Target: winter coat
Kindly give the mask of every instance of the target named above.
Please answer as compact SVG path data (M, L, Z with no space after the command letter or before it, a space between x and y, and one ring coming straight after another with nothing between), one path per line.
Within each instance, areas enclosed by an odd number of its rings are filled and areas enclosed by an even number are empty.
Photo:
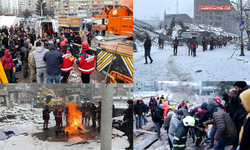
M238 96L236 98L238 104L238 108L236 113L235 114L233 118L234 122L237 123L238 127L237 125L238 129L242 126L243 122L247 115L247 112L241 103L241 100L239 96L242 92L250 88L248 85L243 89L244 90L239 91Z
M81 42L84 41L84 33L80 33Z
M82 106L81 108L82 116L86 116L85 115L87 111L87 106Z
M147 110L147 106L143 101L142 103L142 110L143 112L147 112L148 108Z
M15 66L18 62L17 57L17 53L16 53L18 49L17 48L11 49L15 46L13 45L11 45L10 48L10 53L13 59Z
M77 36L74 41L76 43L81 45L81 37L79 37Z
M36 68L36 65L34 57L33 58L33 54L31 51L28 56L28 65L33 68Z
M27 64L28 62L28 52L29 54L28 49L28 42L25 41L23 44L23 48L22 46L20 52L21 56L21 60L26 62Z
M164 109L162 109L159 107L158 107L155 112L153 118L154 118L154 122L160 123L160 127L163 123L164 121L163 112L164 114Z
M10 27L9 32L10 33L14 31L13 27Z
M225 93L221 96L223 96L223 100L225 101L225 108L227 113L229 113L230 108L230 104L229 97L227 93Z
M160 45L162 43L162 39L163 38L159 37L158 42Z
M238 109L238 103L237 98L231 99L230 97L229 102L229 111L228 112L231 118L233 119L233 118L236 113Z
M185 127L183 123L184 122L180 122L178 125L176 132L175 132L172 144L173 144L173 150L185 150L187 137L188 129L188 127Z
M54 44L51 44L49 47L49 52L48 52L44 55L43 60L46 62L47 66L47 74L51 76L56 76L60 74L61 72L61 68L60 64L63 63L62 54L60 52L56 51Z
M173 42L174 47L175 46L178 46L179 44L179 42L176 38Z
M44 111L43 109L43 120L49 120L50 118L50 114L49 116L50 112L49 109L45 109Z
M237 134L237 130L233 122L228 113L227 113L223 110L219 108L218 104L214 101L210 101L208 107L208 111L212 113L213 115L213 122L214 124L217 128L214 138L216 141L220 141L218 140L223 137L226 138L236 138Z
M197 124L197 128L201 131L204 131L205 127L202 123L198 123L200 122L200 119L202 119L202 116L199 115L197 111L194 115L195 123L196 126Z
M87 33L87 40L90 41L92 40L92 35L89 31L89 33Z
M143 108L141 103L140 105L138 102L135 104L134 105L134 109L133 107L134 111L134 114L137 115L141 116L143 112Z
M241 96L242 103L243 103L246 110L248 114L245 119L243 123L243 127L242 125L241 130L239 136L240 150L249 150L250 148L250 143L249 141L250 137L250 133L249 135L250 131L250 101L249 97L250 93L250 90L248 90L244 92L244 97L242 93L240 96Z
M14 64L12 56L8 54L9 50L7 48L4 52L5 54L1 59L1 60L4 70L11 70L12 68L13 66L14 68Z
M155 112L155 111L157 107L157 102L158 101L154 100L151 99L149 103L149 106L151 110L151 112Z
M179 118L178 119L177 114L173 114L171 119L169 128L169 132L171 135L175 135L174 134L176 131L179 123L181 123L181 119L180 121Z
M194 41L191 42L190 45L192 48L198 48L198 42L194 40Z
M37 48L32 52L34 60L35 60L35 64L37 68L42 68L47 66L46 62L43 60L43 58L47 51L46 49L40 46L39 47L35 47Z
M92 117L96 117L96 112L97 108L93 103L92 108L90 105L90 113Z
M3 28L5 29L2 29L2 33L3 31L7 36L8 38L9 33L7 29Z
M147 38L144 43L144 49L147 50L151 50L151 45L152 47L151 43L151 40L148 38Z
M6 37L7 38L3 38L2 42L2 46L3 44L7 50L8 48L8 43L9 39Z
M101 105L97 107L97 112L100 117L101 115Z

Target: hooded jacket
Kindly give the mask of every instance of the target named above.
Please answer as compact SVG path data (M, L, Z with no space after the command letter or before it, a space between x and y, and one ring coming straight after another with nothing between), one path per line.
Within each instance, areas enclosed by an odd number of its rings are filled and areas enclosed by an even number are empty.
M245 108L248 114L245 119L239 135L240 150L249 150L250 148L250 143L249 141L250 137L250 133L249 135L250 131L250 91L249 89L245 91L240 94L240 97Z
M44 55L43 59L46 63L47 65L47 74L51 76L56 76L61 74L61 68L60 64L63 63L62 54L55 50L57 49L55 48L54 44L51 44L49 47L49 52L48 52Z
M8 54L9 50L10 49L6 49L4 52L5 54L1 59L1 60L4 70L11 70L12 68L13 66L14 68L14 64L12 56Z
M20 52L21 56L21 60L26 62L27 64L28 62L28 52L29 54L28 49L28 43L26 40L23 44L23 48L22 46Z
M46 54L47 50L41 46L37 47L36 47L34 51L32 53L35 60L36 65L37 69L41 68L45 68L47 65L45 61L43 59L44 55Z
M139 104L139 101L137 101L136 104L135 103L133 107L135 116L136 114L140 116L141 116L143 111L142 104Z
M213 121L217 128L214 138L215 140L219 141L219 139L223 137L226 138L235 138L237 135L237 130L233 122L228 113L221 109L215 101L210 101L208 107L208 111L213 114Z
M151 50L151 41L148 36L146 40L144 43L144 49L147 50Z
M164 115L164 109L162 109L159 107L158 106L154 114L154 122L160 123L160 128L163 123L164 121L163 113Z
M179 123L180 125L181 121L180 119L179 121L179 117L178 119L177 114L173 114L173 115L170 122L169 130L169 134L174 135L174 134L176 131Z

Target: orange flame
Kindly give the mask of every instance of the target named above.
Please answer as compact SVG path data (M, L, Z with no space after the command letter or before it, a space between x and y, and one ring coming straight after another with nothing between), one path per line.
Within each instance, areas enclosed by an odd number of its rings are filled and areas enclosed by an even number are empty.
M69 110L69 118L67 124L67 126L65 128L65 132L68 132L70 134L77 134L80 132L86 133L85 132L83 128L82 124L80 124L80 121L82 117L81 118L82 114L80 111L76 109L78 105L70 103L64 103L68 106Z

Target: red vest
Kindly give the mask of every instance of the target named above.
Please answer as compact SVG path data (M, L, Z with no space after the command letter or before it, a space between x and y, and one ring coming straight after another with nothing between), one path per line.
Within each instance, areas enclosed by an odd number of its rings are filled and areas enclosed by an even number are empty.
M60 117L58 118L62 117L62 114L63 110L60 106L58 109L57 107L57 117Z
M73 68L72 66L73 64L72 60L71 62L69 58L72 57L71 53L67 50L65 55L62 51L63 51L63 48L60 52L64 55L62 56L63 60L63 63L61 65L61 71L64 72L68 72L72 70Z
M89 50L87 49L81 51L83 52L81 53L79 58L78 60L79 62L78 67L78 71L80 71L82 73L88 74L94 72L95 70L95 64L96 56L94 54L90 55L90 54L84 52L85 50Z

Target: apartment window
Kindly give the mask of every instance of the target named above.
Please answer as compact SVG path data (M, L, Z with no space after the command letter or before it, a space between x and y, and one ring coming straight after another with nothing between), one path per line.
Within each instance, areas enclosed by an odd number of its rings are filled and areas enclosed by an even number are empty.
M222 23L218 22L215 22L215 26L217 26L222 27Z
M209 15L209 19L213 19L213 18L212 14L210 17Z

